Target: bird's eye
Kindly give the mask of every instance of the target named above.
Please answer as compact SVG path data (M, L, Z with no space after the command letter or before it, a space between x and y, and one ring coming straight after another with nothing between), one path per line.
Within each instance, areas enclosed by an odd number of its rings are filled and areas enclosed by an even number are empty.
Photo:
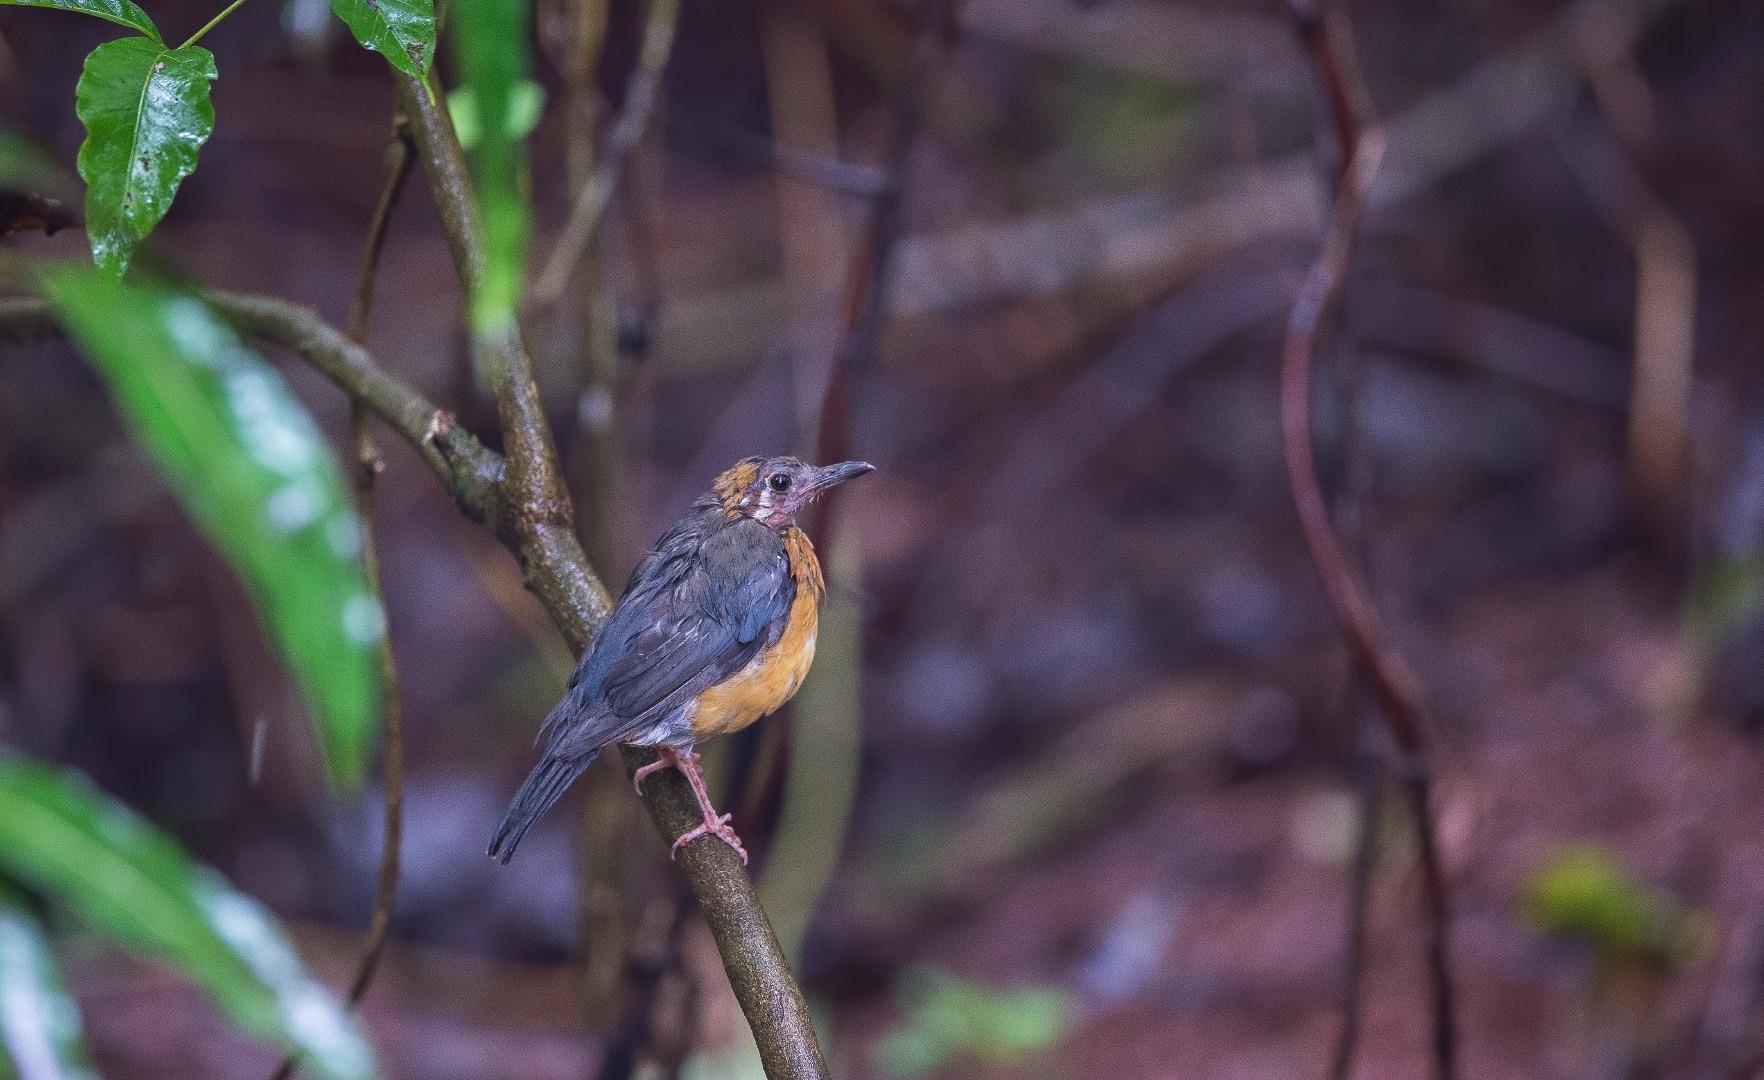
M782 492L789 489L791 482L791 478L787 473L776 473L769 477L769 483L772 489Z

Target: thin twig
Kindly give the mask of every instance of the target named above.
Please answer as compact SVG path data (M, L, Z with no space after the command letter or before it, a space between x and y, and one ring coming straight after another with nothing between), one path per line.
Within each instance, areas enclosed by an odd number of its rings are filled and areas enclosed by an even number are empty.
M1331 1080L1349 1080L1359 1040L1372 878L1377 861L1378 817L1384 788L1383 749L1377 731L1376 703L1367 692L1368 675L1363 665L1350 658L1343 700L1353 734L1352 770L1354 779L1356 823L1344 947L1345 951L1341 990L1342 1018L1330 1070ZM1326 108L1327 126L1340 160L1323 169L1331 198L1339 197L1355 136L1373 112L1372 99L1360 71L1345 10L1340 4L1314 0L1291 0L1296 27ZM1335 523L1343 546L1358 560L1370 588L1370 513L1371 459L1361 414L1364 370L1359 351L1349 343L1344 297L1343 314L1337 317L1334 354L1344 477L1336 500Z
M597 1080L627 1080L636 1074L642 1053L654 1042L654 1021L660 992L669 976L683 968L682 940L687 926L690 909L683 899L665 892L652 900L650 910L646 911L628 962L632 1001L621 1023L607 1038L605 1051L595 1075Z
M636 66L628 79L622 113L608 135L592 174L578 190L564 230L540 274L535 278L530 296L536 309L550 309L561 297L575 265L584 257L615 191L627 157L646 130L661 88L662 78L673 47L681 0L651 0Z
M1313 54L1321 91L1334 119L1343 168L1321 249L1293 305L1282 354L1280 408L1284 455L1289 484L1305 540L1334 614L1358 663L1370 678L1398 756L1398 774L1414 820L1426 908L1426 951L1432 986L1434 1070L1440 1080L1455 1076L1456 1031L1453 985L1449 954L1449 907L1444 876L1439 863L1425 755L1431 722L1419 681L1389 645L1378 615L1332 526L1317 475L1310 433L1311 374L1320 336L1338 300L1362 207L1385 150L1385 137L1354 88L1362 85L1349 52L1331 46L1331 36L1317 33Z
M385 745L382 849L371 916L347 999L351 1007L357 1006L371 985L387 941L400 875L403 791L405 764L399 680L389 635L382 635L377 653L382 686ZM388 176L369 224L346 331L353 342L364 345L380 259L392 215L415 162L408 132L398 120L388 150ZM371 431L369 413L359 398L350 398L352 438L357 461L354 489L362 527L362 560L368 591L377 603L383 603L378 550L372 527L374 485L385 465ZM283 1060L273 1080L288 1080L299 1060L292 1054Z
M888 299L897 248L904 222L904 196L911 153L921 124L925 86L938 52L946 0L926 0L910 63L896 91L894 132L883 184L873 200L865 235L853 260L842 305L840 346L833 356L816 437L817 460L828 462L845 459L852 451L849 384L854 374L862 378L873 363ZM829 499L816 508L812 527L821 544L831 549L834 520Z
M1382 754L1369 701L1363 700L1357 677L1348 700L1354 719L1354 766L1357 816L1342 983L1342 1023L1333 1054L1330 1075L1333 1080L1349 1080L1360 1033L1361 1001L1365 970L1371 884L1379 839L1378 818L1384 786Z

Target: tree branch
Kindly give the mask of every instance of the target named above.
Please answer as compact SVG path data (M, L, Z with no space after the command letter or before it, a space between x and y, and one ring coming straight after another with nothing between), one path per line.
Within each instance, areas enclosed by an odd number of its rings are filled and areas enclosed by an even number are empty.
M308 308L275 298L208 290L199 295L219 313L244 332L288 348L368 408L417 449L458 504L472 519L494 523L506 516L503 486L506 463L416 390L381 367L366 350Z
M309 308L277 298L210 290L199 295L220 315L244 333L288 348L387 424L415 448L464 512L478 521L493 521L501 514L504 461L410 385L388 372L364 349ZM35 298L0 299L0 342L15 343L61 337L64 333L45 302Z
M594 574L571 527L569 498L562 484L531 367L517 334L486 344L496 352L485 367L502 419L507 456L506 511L497 521L497 534L520 560L525 578L576 652L582 651L611 608L607 593ZM735 993L752 1030L767 1076L774 1078L826 1078L827 1070L807 1007L743 866L730 848L720 844L693 844L680 851L679 862L706 916ZM422 164L468 294L482 266L481 233L461 150L449 119L416 79L397 77L398 104L412 124ZM669 771L645 784L642 796L659 831L669 842L697 823L699 815L683 777ZM623 747L623 758L631 770L654 759L653 752Z

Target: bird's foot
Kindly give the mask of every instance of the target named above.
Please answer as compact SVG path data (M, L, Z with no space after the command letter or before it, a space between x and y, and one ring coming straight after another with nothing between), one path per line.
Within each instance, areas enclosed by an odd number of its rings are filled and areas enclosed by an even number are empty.
M701 837L713 835L728 844L740 858L744 866L748 863L748 855L735 830L729 825L732 815L727 813L715 817L707 816L704 823L685 833L674 842L670 855L673 859L681 847Z

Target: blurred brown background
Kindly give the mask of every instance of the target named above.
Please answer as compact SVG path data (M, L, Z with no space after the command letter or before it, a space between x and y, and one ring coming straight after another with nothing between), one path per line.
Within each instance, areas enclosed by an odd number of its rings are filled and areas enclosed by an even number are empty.
M1284 487L1276 422L1276 363L1287 307L1316 249L1334 156L1291 10L1277 3L964 0L934 30L878 356L852 379L852 448L881 467L839 504L834 602L861 613L861 661L825 651L802 704L719 752L745 781L731 798L783 927L807 926L802 965L840 1076L1326 1077L1339 1026L1355 830L1353 689ZM1391 146L1366 213L1342 311L1371 471L1365 547L1374 596L1438 706L1436 781L1467 1077L1756 1076L1764 930L1758 596L1763 519L1764 9L1751 3L1354 3L1353 35ZM376 515L411 754L404 878L389 957L365 1013L393 1077L618 1076L629 1065L699 1077L754 1075L714 952L617 775L601 770L501 869L481 852L571 662L502 550L454 510L412 453L392 445ZM746 453L806 450L838 334L840 292L888 166L898 83L920 35L918 8L844 0L684 3L662 100L609 218L606 255L625 351L609 394L581 362L579 300L528 327L596 557L610 583L727 463ZM45 346L0 351L0 724L15 745L85 768L287 918L319 973L346 980L379 855L377 806L326 801L295 702L238 589L169 499L70 349ZM382 173L392 94L381 62L347 45L320 3L256 0L215 31L217 128L154 246L200 280L302 300L340 324ZM166 975L93 948L73 968L106 1076L266 1076L274 1064ZM369 346L482 432L492 412L470 379L443 233L418 184L393 223ZM1359 1078L1424 1076L1428 1022L1413 841L1399 799L1383 798L1372 890ZM71 101L81 59L109 28L49 12L0 13L0 114L71 167L81 135ZM562 224L571 127L558 57L565 11L540 4L538 66L551 102L532 141L541 256ZM1318 455L1331 488L1344 476L1337 349L1319 365ZM619 107L643 12L615 3L599 107ZM292 365L294 385L344 446L341 396ZM154 18L180 38L212 5L157 0ZM617 458L594 451L593 426L611 409ZM80 256L78 230L22 246ZM608 944L579 965L583 920Z

